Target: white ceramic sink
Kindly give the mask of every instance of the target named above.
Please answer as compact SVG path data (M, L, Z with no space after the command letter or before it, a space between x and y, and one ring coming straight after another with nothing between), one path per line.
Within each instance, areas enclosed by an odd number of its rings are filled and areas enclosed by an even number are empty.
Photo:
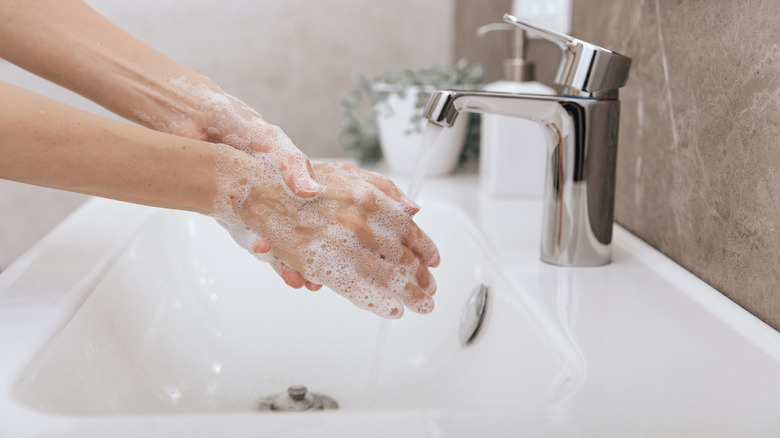
M287 288L270 268L234 244L224 230L207 216L167 211L151 216L92 289L82 292L90 295L64 329L25 372L14 389L14 396L28 406L47 412L71 415L109 415L257 411L259 399L298 383L335 398L343 410L505 408L549 402L573 375L493 273L488 258L457 211L433 204L419 220L441 244L443 263L435 272L440 279L435 312L426 318L410 313L399 321L386 321L359 309L327 289L315 293ZM492 301L484 334L464 348L458 340L459 318L472 289L484 282L490 285Z
M501 202L479 198L472 176L428 182L418 222L439 245L443 263L434 271L439 285L434 313L423 317L409 312L399 321L384 321L325 289L315 293L287 288L271 269L240 249L211 218L96 199L90 202L0 276L0 437L206 436L780 436L780 335L620 228L616 228L614 264L600 268L556 268L537 261L539 206L533 202ZM297 383L334 398L340 409L313 413L273 413L257 411L259 400ZM461 312L472 291L482 283L491 289L486 319L473 344L462 346L457 338Z

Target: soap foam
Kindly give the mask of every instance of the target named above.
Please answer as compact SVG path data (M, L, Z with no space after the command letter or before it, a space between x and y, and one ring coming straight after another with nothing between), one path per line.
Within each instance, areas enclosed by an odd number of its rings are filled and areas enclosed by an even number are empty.
M170 109L179 116L164 121L139 111L134 111L135 117L141 122L159 131L209 142L226 144L249 153L263 152L273 157L278 167L282 169L285 183L299 191L315 193L320 189L317 183L310 179L308 158L292 142L280 128L265 121L261 115L240 100L233 97L218 88L213 88L201 83L193 83L187 76L166 81L180 104L172 104Z
M294 195L283 182L277 156L260 152L243 153L221 146L217 161L218 193L213 215L230 233L238 244L251 252L261 235L271 242L271 251L265 254L254 254L261 260L274 262L280 259L310 282L325 285L349 299L357 306L388 318L401 317L405 306L418 313L429 313L433 308L432 294L436 287L433 281L424 288L417 288L419 273L427 278L427 268L400 243L404 240L417 239L419 230L401 204L387 196L365 180L356 168L341 163L319 163L314 166L315 176L323 188L314 198L302 199ZM425 237L422 246L426 254L435 254L435 246Z

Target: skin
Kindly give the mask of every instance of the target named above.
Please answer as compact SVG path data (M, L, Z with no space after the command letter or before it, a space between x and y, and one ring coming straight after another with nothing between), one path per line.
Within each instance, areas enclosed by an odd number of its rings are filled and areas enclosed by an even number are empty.
M317 171L280 128L265 121L256 111L219 89L211 80L160 54L113 25L81 1L71 0L0 1L0 57L77 92L141 126L133 126L105 119L0 82L0 178L154 206L213 214L219 188L216 163L227 151L239 157L262 156L264 164L280 171L277 183L253 188L250 206L286 197L304 205L331 205L322 201L329 196L347 200L358 198L357 191L373 191L395 202L394 214L404 226L389 247L382 249L371 239L371 212L359 208L360 214L335 217L335 209L322 207L316 214L325 222L350 229L366 247L345 257L380 257L383 249L408 255L390 262L416 267L405 288L384 294L411 305L432 295L429 267L438 263L438 254L414 252L414 248L429 247L429 239L421 233L410 233L413 215L420 209L388 180L376 174L341 166L331 166L329 172L357 182L350 188L327 186L316 180ZM249 208L243 217L258 235L248 250L272 257L272 265L289 286L319 289L322 276L305 277L296 246L280 246L285 236L271 235ZM359 280L370 281L372 273L364 270ZM420 290L412 294L417 300L408 298L412 286ZM221 172L245 171L238 168Z
M276 259L271 261L272 265L284 264L314 282L327 285L359 306L387 318L399 318L403 313L404 306L419 314L432 311L436 284L428 268L438 264L439 256L434 244L414 223L410 212L370 182L376 175L363 171L348 163L313 163L314 173L323 188L319 195L310 199L302 199L291 194L275 179L272 166L261 157L248 157L238 163L222 160L230 165L229 175L222 175L222 181L235 176L240 176L224 184L218 197L223 201L215 217L225 225L240 245L246 233L258 233L268 237Z

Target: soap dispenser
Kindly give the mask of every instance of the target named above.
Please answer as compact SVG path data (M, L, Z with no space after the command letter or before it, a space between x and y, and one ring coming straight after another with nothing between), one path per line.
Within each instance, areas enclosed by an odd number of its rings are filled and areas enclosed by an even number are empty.
M491 114L482 114L481 123L480 158L480 185L484 193L497 197L524 197L541 198L543 192L547 149L544 133L537 123L522 118ZM504 79L484 85L484 91L504 92L522 94L555 94L555 90L541 83L534 81L534 65L526 60L527 42L525 32L516 26L504 23L493 23L478 28L477 35L481 37L492 31L504 30L514 32L513 57L504 61ZM518 139L522 139L522 144L518 147Z

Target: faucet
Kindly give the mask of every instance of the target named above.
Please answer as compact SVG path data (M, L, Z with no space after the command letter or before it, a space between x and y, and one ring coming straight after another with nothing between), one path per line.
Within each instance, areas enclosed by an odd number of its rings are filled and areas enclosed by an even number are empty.
M613 221L615 178L620 106L618 91L627 81L631 59L617 53L534 24L505 13L503 20L560 46L563 54L556 81L562 88L562 93L556 96L475 91L439 90L432 94L423 113L430 123L450 128L460 112L488 113L520 117L537 122L543 129L548 144L544 194L541 245L541 259L547 263L563 266L598 266L610 263ZM518 147L523 147L523 138L517 138Z

